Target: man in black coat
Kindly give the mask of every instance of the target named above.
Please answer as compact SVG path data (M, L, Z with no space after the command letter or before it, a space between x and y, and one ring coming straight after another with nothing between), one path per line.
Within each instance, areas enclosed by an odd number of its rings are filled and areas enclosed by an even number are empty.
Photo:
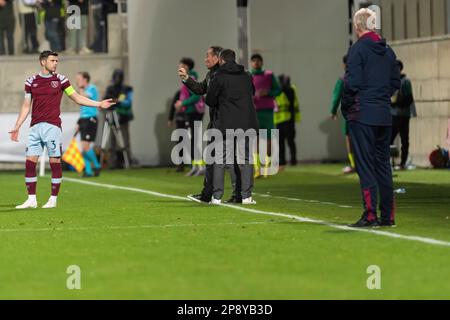
M239 163L242 191L241 195L243 204L256 204L252 199L253 179L253 173L254 169L250 159L252 153L251 146L251 137L249 143L244 139L245 148L239 145L236 153L236 139L234 135L229 136L227 130L240 130L246 131L253 130L253 138L256 138L256 130L258 130L258 124L255 107L253 101L254 88L251 75L245 71L244 67L235 62L236 56L234 51L228 49L222 51L220 55L220 67L217 71L214 78L211 80L206 98L206 102L209 107L215 110L215 129L220 130L223 136L223 152L219 152L216 147L216 156L222 157L223 161L214 165L214 176L213 180L214 186L212 204L220 204L224 193L224 172L229 164L230 156L236 165L236 156L232 157L231 155L237 153L239 158L243 160L243 164Z
M219 66L219 55L223 48L218 46L211 46L207 51L205 63L209 71L205 78L202 82L198 82L190 77L189 76L187 70L181 68L178 72L180 77L185 85L196 95L207 95L209 83L214 76ZM197 195L189 195L188 198L197 202L208 203L211 201L213 189L213 165L207 163L204 178L204 186L202 192ZM214 116L214 111L211 107L209 112L210 118L210 122L207 129L213 128Z
M208 91L208 87L210 82L214 77L219 67L219 55L223 48L218 46L211 46L207 51L205 63L209 71L205 78L202 82L198 82L190 77L187 72L187 70L181 69L179 71L179 75L186 86L196 95L206 95ZM213 164L207 164L205 174L203 191L197 195L189 195L188 198L197 202L208 203L211 201L213 192ZM230 168L230 172L233 189L233 196L226 203L238 203L242 202L240 195L241 185L239 167ZM208 130L216 127L215 121L216 117L215 114L217 110L213 108L209 108L210 123L208 125Z

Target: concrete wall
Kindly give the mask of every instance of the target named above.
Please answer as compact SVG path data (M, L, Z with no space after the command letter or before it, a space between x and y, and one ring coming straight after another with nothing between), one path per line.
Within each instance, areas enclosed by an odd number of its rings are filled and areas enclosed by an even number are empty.
M250 1L251 45L253 50L264 55L266 67L273 70L277 74L283 73L291 75L292 81L298 88L303 120L298 127L298 154L301 160L345 159L345 148L339 122L329 122L329 109L333 87L338 77L343 73L342 66L342 56L346 53L348 44L347 1L341 0L312 1L306 0L282 0L278 1L266 0Z
M381 6L382 12L382 34L386 39L400 41L398 40L413 39L419 37L423 37L438 36L447 34L450 4L450 0L373 0L372 2Z
M167 120L168 102L180 84L175 72L180 56L192 56L196 61L202 78L206 72L202 60L207 47L215 43L232 49L237 47L237 17L236 0L134 0L129 2L129 35L131 80L135 90L135 107L136 119L132 125L133 153L144 164L154 165L170 163L170 131L164 126ZM250 2L251 47L264 55L267 67L278 73L290 74L299 91L304 120L298 129L299 156L303 160L345 159L345 148L339 124L328 120L331 93L336 80L342 73L341 58L346 51L348 41L347 0L312 1L308 0L254 0Z
M416 102L418 117L412 120L411 125L411 156L414 163L421 166L429 166L428 155L438 144L442 146L447 146L446 140L448 127L448 122L450 118L450 62L448 58L450 55L450 37L440 37L409 41L397 42L392 45L398 56L405 63L405 72L412 81Z
M182 56L191 56L196 62L196 68L203 80L207 72L203 62L207 47L214 45L219 45L232 48L237 47L237 10L235 1L211 0L131 0L129 4L129 41L131 82L135 90L134 103L135 120L132 124L132 153L142 164L153 165L170 164L170 154L172 145L170 141L171 130L166 127L168 114L169 102L181 84L177 75L178 61Z

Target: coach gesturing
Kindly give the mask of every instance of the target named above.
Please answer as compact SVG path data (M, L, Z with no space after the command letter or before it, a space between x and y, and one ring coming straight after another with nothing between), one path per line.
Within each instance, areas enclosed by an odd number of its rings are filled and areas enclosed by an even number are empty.
M400 73L394 52L375 31L376 13L368 9L361 9L354 15L354 28L359 40L349 49L347 69L345 79L343 104L346 117L349 124L349 129L356 162L356 168L360 181L364 205L364 212L362 218L352 226L358 227L395 226L395 210L392 174L389 161L390 157L390 140L392 128L392 117L390 112L392 95L400 86ZM377 212L378 194L380 198L381 220L377 219Z
M238 166L241 184L241 193L236 196L241 196L243 205L251 205L257 203L252 199L253 181L253 166L250 156L252 152L250 144L245 142L243 148L237 148L233 137L233 141L228 141L227 129L247 131L251 130L255 132L259 129L258 121L256 115L256 111L253 100L254 88L251 76L242 65L237 64L235 52L229 49L224 49L220 55L220 67L217 71L215 77L211 81L206 98L206 102L210 107L216 111L216 117L217 125L215 128L222 132L224 139L222 152L216 151L216 155L222 156L222 163L216 163L213 168L214 173L213 178L213 184L214 186L212 204L220 204L224 193L224 172L226 168L231 166L227 160L233 159L234 163L233 167ZM238 163L236 153L240 154L240 159L245 160L243 163Z

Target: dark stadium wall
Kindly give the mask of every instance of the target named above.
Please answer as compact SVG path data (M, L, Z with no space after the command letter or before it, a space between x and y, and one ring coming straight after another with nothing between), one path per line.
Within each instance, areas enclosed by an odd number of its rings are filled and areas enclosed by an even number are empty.
M134 0L129 2L129 16L130 76L135 92L134 108L136 118L132 125L132 142L133 154L145 165L169 165L172 144L170 140L171 131L167 127L168 103L180 84L176 74L179 58L183 56L194 57L201 79L206 75L203 59L207 47L215 44L236 49L238 42L236 1L208 0ZM298 128L299 156L301 160L345 159L345 147L339 124L329 121L329 107L332 90L336 80L342 73L341 58L348 48L348 23L347 0L325 0L321 1L299 0L258 0L249 2L250 30L250 41L251 51L257 51L264 55L267 67L277 74L289 73L299 90L303 121Z

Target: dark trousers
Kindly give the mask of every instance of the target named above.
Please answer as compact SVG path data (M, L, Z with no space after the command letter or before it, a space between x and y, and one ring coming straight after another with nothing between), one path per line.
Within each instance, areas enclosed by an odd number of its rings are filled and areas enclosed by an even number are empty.
M214 164L206 164L204 179L203 189L201 193L203 199L211 199L213 195L214 189ZM225 168L229 171L232 185L233 193L233 197L237 199L242 199L241 192L242 188L241 181L241 174L239 166L237 164L233 166L228 166ZM209 142L208 144L210 145L215 142Z
M410 117L393 116L393 125L392 130L391 145L393 144L398 134L400 134L401 142L401 166L404 167L407 161L409 153L409 141L410 121Z
M377 214L378 194L380 197L380 203L381 219L384 221L394 221L395 217L395 205L394 201L392 172L390 164L390 142L393 129L389 126L375 126L365 125L357 122L351 121L349 127L351 141L356 163L356 168L360 181L362 192L364 208L364 217L370 221L377 219Z
M213 167L213 197L216 199L222 199L224 192L224 181L225 169L230 172L233 188L233 197L245 199L252 197L253 184L254 166L250 162L250 148L248 143L245 144L245 148L242 150L238 150L236 142L234 146L234 164L226 164L227 159L230 158L231 148L227 144L226 140L224 137L223 148L223 153L221 156L223 160L222 164L216 163ZM238 164L237 159L237 152L239 152L241 159L245 160L245 164Z
M63 50L63 48L61 42L61 37L59 29L60 25L60 23L59 19L52 19L50 20L46 20L45 23L45 35L47 40L49 41L51 50L54 51L59 52Z
M297 160L296 153L297 153L295 141L296 132L295 129L295 121L287 121L277 125L277 129L279 130L279 155L280 165L283 166L287 165L286 158L286 142L288 146L291 154L290 160L292 165L297 165Z
M8 49L8 54L10 55L14 55L14 35L15 23L13 22L4 27L5 28L0 28L0 55L5 55L6 53L5 40L5 35Z
M188 125L190 130L191 140L191 160L194 161L195 159L195 152L196 150L199 155L201 155L201 148L199 151L195 143L194 136L195 122L200 121L202 121L203 117L203 114L198 113L194 112L195 113L190 114L187 116L188 120ZM201 132L200 135L202 134Z
M35 15L34 13L30 13L28 14L24 14L23 16L24 28L24 33L25 51L27 51L38 50L39 44L37 38L37 25Z
M107 52L106 37L106 17L102 8L93 8L92 10L94 29L94 41L90 48L94 51L98 53Z

